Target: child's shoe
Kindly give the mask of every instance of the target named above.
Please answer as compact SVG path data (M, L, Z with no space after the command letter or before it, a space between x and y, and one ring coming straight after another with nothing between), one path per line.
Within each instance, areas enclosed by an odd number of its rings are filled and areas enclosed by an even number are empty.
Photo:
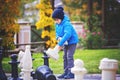
M64 78L67 74L66 72L61 75L57 77L60 79Z
M65 77L64 75L64 79L70 79L74 78L74 74L70 72L71 73L68 73Z

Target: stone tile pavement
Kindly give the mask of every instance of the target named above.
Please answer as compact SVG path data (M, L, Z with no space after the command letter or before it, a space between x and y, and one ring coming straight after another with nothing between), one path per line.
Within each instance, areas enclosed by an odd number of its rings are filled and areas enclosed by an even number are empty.
M101 80L101 74L87 74L85 75L83 80ZM120 80L120 74L117 74L116 76L116 80ZM56 79L59 80L75 80L73 79ZM56 76L57 76L57 75L56 74Z
M87 74L85 75L83 80L101 80L101 74ZM120 74L116 74L116 80L120 80ZM59 80L75 80L73 79L56 79ZM8 74L6 75L10 77L11 75L12 74ZM59 74L55 74L56 78ZM8 80L9 80L9 79L8 78Z

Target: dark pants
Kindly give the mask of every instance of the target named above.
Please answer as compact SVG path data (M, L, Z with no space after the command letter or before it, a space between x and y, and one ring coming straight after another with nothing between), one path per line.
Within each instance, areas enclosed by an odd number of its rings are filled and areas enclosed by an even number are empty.
M71 69L74 65L74 55L76 48L76 44L70 44L72 45L68 45L64 46L64 50L63 48L64 52L64 56L63 57L64 63L64 72L69 71L67 70L71 70Z

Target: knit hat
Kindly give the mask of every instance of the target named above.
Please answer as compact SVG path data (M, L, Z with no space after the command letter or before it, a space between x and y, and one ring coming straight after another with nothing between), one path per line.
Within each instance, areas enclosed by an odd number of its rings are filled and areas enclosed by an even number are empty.
M62 9L55 9L52 15L52 18L57 18L63 20L64 16L64 13Z

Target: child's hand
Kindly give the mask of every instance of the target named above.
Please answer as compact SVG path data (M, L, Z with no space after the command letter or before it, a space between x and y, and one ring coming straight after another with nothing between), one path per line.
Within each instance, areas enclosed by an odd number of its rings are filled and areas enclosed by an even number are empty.
M59 37L58 40L59 43L62 38L60 37Z
M58 46L59 52L62 48L62 46Z
M63 45L68 45L68 41L65 41ZM58 40L59 43L62 38L60 37L59 37Z

